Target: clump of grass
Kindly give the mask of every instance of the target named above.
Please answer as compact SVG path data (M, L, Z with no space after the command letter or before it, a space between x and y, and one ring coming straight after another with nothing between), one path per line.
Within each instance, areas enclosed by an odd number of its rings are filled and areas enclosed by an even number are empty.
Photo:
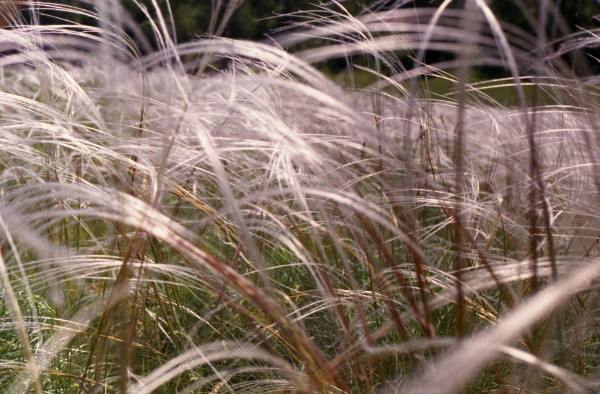
M599 198L596 79L573 74L571 64L576 61L579 73L587 67L581 52L597 44L594 30L547 37L552 2L541 2L533 36L497 19L484 1L470 1L460 10L445 1L437 8L391 6L352 16L337 2L297 15L298 23L274 38L276 44L227 39L216 36L175 44L171 11L155 1L134 2L146 16L154 37L145 37L117 0L66 5L61 2L14 1L22 11L0 35L0 129L0 277L3 300L0 304L0 386L9 392L386 392L456 392L462 390L566 390L581 392L598 390L597 305ZM475 83L468 78L479 65L503 68L511 77ZM340 85L319 71L331 60L346 59L348 76ZM236 7L235 1L214 15L210 26L224 26ZM510 90L517 105L506 106L487 93L494 89ZM426 64L427 52L435 50L452 54L454 60ZM446 81L452 88L445 92L429 90L427 77ZM370 77L352 82L355 70Z

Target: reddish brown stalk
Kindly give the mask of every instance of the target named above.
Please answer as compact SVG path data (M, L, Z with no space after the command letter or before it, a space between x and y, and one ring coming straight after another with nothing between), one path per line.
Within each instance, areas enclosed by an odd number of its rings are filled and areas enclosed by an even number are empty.
M18 13L18 6L14 0L3 0L0 4L0 28L5 28L11 25Z
M412 224L407 224L397 221L398 228L406 238L404 244L408 251L415 267L415 272L421 298L421 302L423 306L423 315L421 320L424 325L426 335L431 337L435 336L435 330L431 321L431 312L427 300L427 292L431 293L427 284L426 269L427 263L422 252L417 246L417 241L415 237L416 221L413 213L408 218L405 214L406 209L400 210L397 206L393 206L392 210L395 216L399 218L405 218L408 222L412 221ZM394 258L388 253L382 255L388 259L388 263L393 265ZM384 190L384 196L392 194ZM418 316L422 316L419 312ZM383 183L381 188L384 188ZM413 228L413 231L408 230Z
M145 243L145 234L138 230L134 235L123 258L123 263L120 268L110 294L108 302L109 307L102 316L97 332L98 336L103 336L118 309L123 303L123 299L128 300L124 295L127 290L128 283L132 276L132 274L129 263L133 256L142 257ZM99 349L95 356L96 361L95 376L95 382L102 382L103 367L102 367L107 345L103 339L98 339L99 343L94 345L90 354L92 358L93 350L97 345ZM127 388L127 377L125 371L125 376L121 376L121 387ZM128 368L127 356L122 365L124 371ZM85 377L86 373L81 376Z
M465 247L463 233L465 220L462 206L464 193L463 189L465 168L464 163L464 153L465 137L464 133L466 94L466 86L468 82L470 67L469 57L477 48L477 44L468 40L459 55L461 61L458 70L458 77L457 120L454 132L454 185L455 203L452 211L454 220L454 248L456 255L456 262L455 266L457 294L457 313L455 331L458 338L462 337L466 331L466 311L463 290L463 271L466 266L464 255ZM469 2L462 5L466 15L460 21L461 29L469 33L469 37L476 37L479 26L471 27L467 15L471 12L477 12L476 6Z
M371 223L363 218L361 214L357 213L358 218L365 230L378 247L382 254L383 260L392 271L399 284L403 295L416 316L424 331L429 336L435 336L435 331L431 322L427 301L426 286L423 280L418 278L423 276L422 267L423 262L419 253L415 253L414 248L407 244L407 248L413 257L414 261L419 263L415 264L417 273L418 286L420 290L422 299L421 302L425 308L422 312L419 308L417 302L413 294L409 291L410 287L410 281L400 272L396 269L396 264L389 251L384 245L382 239L373 227Z
M195 269L208 268L231 286L269 317L273 322L277 324L293 344L311 379L317 387L325 387L330 384L335 384L338 388L347 389L346 384L338 378L330 367L324 354L318 350L308 335L288 318L287 314L279 304L248 279L215 257L197 248L182 237L169 236L161 239L181 254L188 265Z

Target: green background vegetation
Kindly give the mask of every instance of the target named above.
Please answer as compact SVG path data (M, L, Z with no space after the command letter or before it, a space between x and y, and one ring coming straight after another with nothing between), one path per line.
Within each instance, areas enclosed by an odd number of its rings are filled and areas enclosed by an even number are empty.
M283 16L300 11L313 10L319 2L314 0L246 0L241 5L232 19L226 31L225 35L233 38L260 39L273 30L290 22L293 18ZM171 0L178 32L178 40L187 41L205 32L208 26L211 13L211 0ZM560 9L560 13L566 25L571 29L579 27L589 28L595 25L594 16L600 13L598 5L592 1L561 1L558 5ZM527 23L527 19L524 12L536 18L537 1L525 1L527 9L520 11L512 1L494 0L492 6L497 16L502 20L510 20L527 30L531 30ZM347 10L354 14L365 9L367 5L380 4L377 9L387 8L385 2L362 0L349 0L341 3ZM405 7L439 6L440 1L422 0L408 3ZM329 5L330 9L336 6Z

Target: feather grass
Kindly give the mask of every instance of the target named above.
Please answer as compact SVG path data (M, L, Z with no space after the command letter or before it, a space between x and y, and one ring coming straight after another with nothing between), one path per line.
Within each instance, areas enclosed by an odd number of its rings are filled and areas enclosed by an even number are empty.
M22 11L3 18L10 25L0 31L0 276L4 301L0 305L0 387L10 392L369 392L444 392L504 390L598 390L597 305L599 198L596 79L572 73L569 57L583 70L590 68L578 54L597 44L595 29L546 38L548 15L557 13L553 3L542 0L534 36L498 19L484 0L473 0L461 12L446 0L437 8L406 7L401 1L382 10L382 1L354 17L337 1L294 16L299 21L267 42L252 42L221 37L239 2L214 2L208 37L177 44L171 7L155 1L135 2L154 35L146 38L118 0L65 4L59 1L15 1ZM368 72L375 81L361 88L343 86L324 75L319 66L335 59L345 59L349 73ZM470 72L481 64L504 69L509 78L470 81ZM430 51L451 52L455 60L426 63ZM493 92L508 89L518 105L502 105ZM452 86L442 94L427 89L435 78Z

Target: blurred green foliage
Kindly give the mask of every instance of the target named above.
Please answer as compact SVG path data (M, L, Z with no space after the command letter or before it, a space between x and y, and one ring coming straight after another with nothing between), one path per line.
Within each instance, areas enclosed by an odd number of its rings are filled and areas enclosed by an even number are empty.
M228 23L224 35L228 37L254 40L259 39L294 20L299 21L299 16L292 16L299 11L317 10L321 4L330 9L342 13L346 10L355 15L361 11L372 10L382 10L402 4L403 8L420 7L437 7L442 0L337 0L333 1L329 0L243 0ZM185 42L206 33L213 13L213 5L220 0L169 0L175 21L178 41ZM595 18L600 15L600 4L594 0L549 0L556 12L548 11L548 18L550 29L549 33L565 33L558 31L559 19L562 25L572 32L578 29L597 27L599 22ZM491 0L490 5L499 20L507 21L523 29L533 33L535 28L529 22L538 18L538 0ZM141 10L135 5L133 0L121 0L137 22L148 29L149 23ZM75 0L62 0L61 2L90 8L94 6L89 1ZM137 0L150 10L153 8L151 0ZM157 0L163 11L167 11L167 0ZM235 0L221 0L224 8ZM459 8L464 1L456 0L452 6Z
M438 7L442 0L248 0L242 0L229 19L224 31L219 34L231 38L254 40L267 40L268 36L276 34L278 30L295 22L301 22L321 8L321 16L326 15L322 7L326 7L333 12L357 14L364 12L383 10L392 7ZM223 15L223 9L237 0L168 0L156 0L163 11L172 10L177 41L181 43L212 33L209 28L215 5L221 2L221 8L217 20L218 25ZM559 37L564 37L566 33L597 27L598 23L597 17L600 13L600 6L595 0L550 0L547 16L548 23L547 34L550 41ZM539 17L539 2L535 0L490 0L490 4L496 17L531 33L536 34L536 21ZM121 0L149 39L153 36L148 18L132 0ZM595 59L587 69L576 66L585 63L571 58L567 63L572 64L575 74L584 75L600 71ZM507 71L497 67L479 67L483 77L491 77L508 76ZM426 62L431 63L451 59L454 54L431 51L427 54ZM347 67L345 59L338 59L327 63L334 74ZM151 0L137 0L147 7L151 16L155 16ZM587 49L585 55L592 59L600 57L600 51ZM401 56L404 66L410 67L411 60ZM461 7L465 0L456 0L452 6ZM64 0L65 2L81 4L79 0ZM311 10L311 14L301 12Z
M239 6L228 23L224 35L228 37L254 40L264 38L266 34L290 22L292 18L288 15L299 11L316 9L318 2L314 0L245 0ZM177 28L177 37L180 42L185 42L207 32L213 10L213 0L171 0L170 3ZM344 6L351 12L360 11L364 6L365 0L350 0L344 2ZM145 19L143 15L131 1L127 0L126 5L135 18L143 25ZM225 7L231 0L224 0ZM162 5L166 5L165 0L161 0Z
M292 20L288 15L303 10L313 10L317 8L319 0L245 0L239 7L228 24L225 35L233 38L260 39L273 30L284 25ZM205 33L209 24L212 4L212 0L170 0L176 22L179 41L187 41L201 34ZM593 17L600 13L600 8L597 3L592 0L579 0L575 1L555 0L553 3L567 27L572 31L579 27L588 28L598 25ZM536 18L538 1L521 1L523 8L519 8L516 2L508 0L493 0L490 4L501 20L511 21L527 31L533 29L528 24L527 14ZM369 6L375 6L379 9L383 9L392 5L395 1L357 0L347 0L341 2L346 9L353 13L359 12ZM415 1L405 1L405 7L422 6L439 6L440 0L417 0ZM342 11L337 5L329 4L330 8ZM550 13L549 18L551 22L557 19ZM456 2L457 7L461 2ZM223 1L228 4L229 0Z
M336 2L321 0L242 0L221 34L226 37L253 40L266 40L269 34L276 34L277 30L293 23L305 21L308 15L298 11L318 11L320 3L334 12L357 14L369 10L383 10L403 4L402 7L438 7L442 0L344 0ZM547 32L549 40L559 37L564 37L566 33L597 26L598 22L595 18L600 12L600 6L593 0L551 0L547 12L548 28ZM210 32L209 27L213 8L219 0L170 0L178 42L186 42ZM539 16L539 2L535 0L491 0L490 5L499 20L508 22L535 35ZM150 37L152 36L148 20L130 0L124 0L134 17ZM480 67L479 71L482 78L509 76L504 69L496 67ZM430 63L451 59L453 54L431 51L427 55L426 61ZM348 66L343 58L327 63L332 73L337 74ZM597 71L593 61L590 69L572 66L577 74L584 75ZM222 19L223 9L235 0L221 0L221 10L218 14ZM410 67L411 60L401 56L404 66ZM165 11L167 7L166 0L158 0ZM452 6L461 8L463 1L457 1ZM567 62L573 64L584 64L572 59ZM600 56L596 53L587 53L595 57ZM140 0L149 5L150 0Z
M322 5L339 13L349 12L354 15L369 10L383 10L403 4L403 8L422 7L435 7L440 5L441 0L279 0L242 0L229 21L223 35L227 37L254 40L263 39L270 33L294 21L302 21L302 16L298 15L298 11L315 11ZM548 11L549 35L563 35L565 31L560 31L559 24L572 32L582 28L588 29L599 26L595 18L600 15L600 4L594 0L549 0L556 12ZM207 33L214 5L220 0L169 0L175 23L178 42L186 42ZM506 21L534 34L536 28L529 23L538 17L538 0L491 0L490 5L499 20ZM121 0L133 17L147 32L151 34L149 23L145 15L132 0ZM85 7L91 7L91 3L78 0L62 0L66 3ZM149 14L154 15L151 0L137 0L151 10ZM164 12L168 9L166 0L156 0ZM226 7L236 0L221 0L222 6ZM464 1L456 0L452 6L459 8Z

